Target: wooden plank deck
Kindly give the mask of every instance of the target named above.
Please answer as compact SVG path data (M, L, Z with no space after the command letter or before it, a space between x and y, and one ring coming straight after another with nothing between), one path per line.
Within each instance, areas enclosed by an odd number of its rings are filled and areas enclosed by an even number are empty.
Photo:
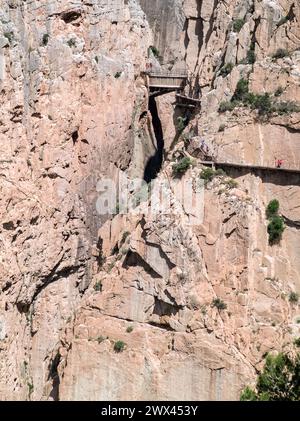
M296 174L300 174L300 169L296 169L284 167L278 168L274 166L274 167L255 165L246 164L238 163L220 162L208 161L201 161L199 162L203 165L219 167L241 168L249 169L250 171L253 170L260 170L265 171L280 172Z

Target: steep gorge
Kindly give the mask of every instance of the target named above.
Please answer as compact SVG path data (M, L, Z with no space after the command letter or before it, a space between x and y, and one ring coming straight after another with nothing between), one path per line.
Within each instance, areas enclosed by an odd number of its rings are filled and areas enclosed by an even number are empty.
M0 243L0 398L20 400L101 400L129 399L220 400L237 399L242 388L253 381L266 353L289 348L296 337L300 336L299 305L289 301L290 292L300 292L299 204L300 182L297 174L290 177L232 170L225 176L217 177L205 187L203 218L178 201L174 192L179 183L198 179L202 169L197 160L197 146L202 137L219 160L272 166L279 156L291 168L300 168L300 115L297 111L260 120L256 112L244 106L219 114L218 109L221 101L230 101L241 77L249 79L250 92L274 94L281 87L279 101L294 101L300 97L299 5L292 0L260 1L139 0L43 1L1 1L0 29L1 65L0 158L1 208ZM99 214L96 204L100 195L99 180L116 180L124 172L133 179L169 181L172 213L148 213L146 201L139 203L138 212L111 216ZM190 115L190 121L182 134L178 127L178 117L183 115L172 93L150 99L143 74L151 44L159 50L162 67L166 69L186 67L189 75L186 93L202 100L201 109ZM269 246L265 208L272 198L278 198L287 225L280 245ZM172 166L184 151L194 159L194 164L179 181L172 176ZM121 340L126 345L123 352L115 352L114 344ZM219 310L213 303L218 298L226 304L226 310ZM278 49L289 51L285 58L273 58ZM238 19L244 24L237 33L232 26ZM249 50L255 52L255 63L249 63ZM230 72L223 70L227 64L233 65Z

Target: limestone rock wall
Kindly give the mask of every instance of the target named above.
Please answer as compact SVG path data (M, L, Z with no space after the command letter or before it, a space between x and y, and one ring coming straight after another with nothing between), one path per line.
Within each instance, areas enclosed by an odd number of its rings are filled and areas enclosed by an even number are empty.
M244 107L220 114L218 108L221 101L232 99L239 77L248 77L251 92L273 94L281 86L280 101L290 101L299 98L299 4L293 0L229 1L174 0L17 1L1 0L0 5L0 92L3 99L0 114L0 216L0 398L41 400L112 399L237 399L244 385L254 380L256 371L262 367L264 353L274 350L288 349L294 338L299 336L299 306L289 302L289 293L300 289L299 232L299 177L235 172L218 176L205 187L204 218L190 213L175 197L176 186L186 179L198 180L201 169L198 159L180 182L172 177L172 164L184 148L184 136L179 136L177 117L185 115L176 108L173 93L156 99L165 141L165 161L158 179L168 178L170 187L169 196L174 213L149 215L144 201L135 215L100 216L96 210L97 182L108 177L116 180L121 169L133 178L142 176L147 162L156 150L155 138L148 109L148 93L141 73L145 68L149 45L159 48L162 63L168 67L186 65L190 78L186 93L202 99L202 107L191 118L184 135L205 140L218 159L271 166L279 156L291 167L299 168L299 112L273 116L264 122L257 118L257 113ZM264 206L274 197L279 198L287 226L280 245L269 247ZM276 60L272 57L279 48L288 50L290 55ZM230 62L234 68L228 75L222 75L221 69ZM246 63L249 51L254 51L256 59L254 65ZM119 353L114 350L116 341L124 341L125 349ZM212 304L217 298L226 304L226 309L218 309ZM239 32L232 30L237 18L244 22Z

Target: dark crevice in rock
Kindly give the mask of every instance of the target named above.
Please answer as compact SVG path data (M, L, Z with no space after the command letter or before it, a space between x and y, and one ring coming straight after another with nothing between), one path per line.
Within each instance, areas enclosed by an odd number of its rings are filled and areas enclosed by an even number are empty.
M231 237L232 235L236 230L236 228L234 228L229 232L225 233L225 235L227 239Z
M146 262L142 258L138 253L130 251L128 251L128 252L122 266L125 268L134 267L138 266L143 268L147 274L148 273L152 278L163 278Z
M35 292L29 304L25 304L21 302L17 302L17 308L18 306L19 305L28 306L28 309L36 299L39 294L50 284L58 280L63 278L67 278L72 274L76 273L81 267L81 265L76 265L69 267L67 267L57 271L57 269L61 262L61 260L52 270L49 275L42 280L42 284L38 286L37 287Z
M174 329L170 326L166 324L163 324L151 321L152 322L148 322L149 325L155 327L168 331L174 331Z
M219 0L214 0L213 11L210 17L209 22L209 28L205 37L205 45L207 46L211 36L215 28L215 20L216 22L215 16L215 12L218 5Z
M146 165L144 172L144 180L148 183L155 179L161 169L163 161L164 143L164 139L162 126L161 121L159 117L157 106L155 98L151 97L149 99L149 110L152 116L152 123L155 136L157 144L156 145L156 151L154 155L149 159Z
M77 19L81 16L81 12L79 11L68 11L61 14L61 16L62 20L66 23L71 23L77 21Z
M283 215L282 216L286 225L287 226L291 228L293 228L300 229L300 221L295 221Z
M72 135L73 144L76 144L78 140L79 136L78 132L77 130L73 132Z
M182 307L173 305L165 302L166 301L161 300L156 297L154 297L155 299L155 303L154 307L153 312L154 315L158 315L159 317L164 316L169 316L176 315L178 312Z
M52 389L49 395L54 401L59 401L59 389L60 381L58 373L58 366L60 362L61 358L61 356L59 351L51 361L48 368L49 373L48 376L48 381L51 380L52 382Z

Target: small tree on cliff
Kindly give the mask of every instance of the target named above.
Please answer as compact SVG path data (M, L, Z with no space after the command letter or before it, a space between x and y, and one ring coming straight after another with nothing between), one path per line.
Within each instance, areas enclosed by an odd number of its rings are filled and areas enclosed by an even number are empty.
M276 356L268 355L265 364L263 371L259 374L256 386L254 390L249 387L245 388L241 395L240 400L245 401L300 401L300 352L295 357L284 353L280 353Z

